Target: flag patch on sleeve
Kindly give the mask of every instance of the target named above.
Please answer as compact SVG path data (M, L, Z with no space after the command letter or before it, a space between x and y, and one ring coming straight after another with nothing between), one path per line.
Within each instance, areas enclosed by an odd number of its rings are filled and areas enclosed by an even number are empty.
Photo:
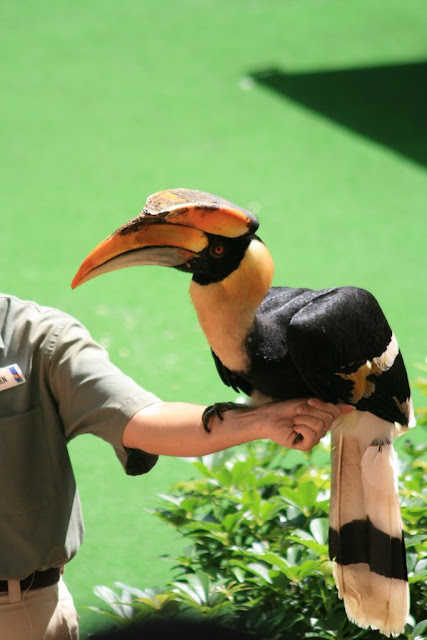
M0 368L0 391L2 391L18 385L20 385L26 382L26 380L20 368L17 364L13 364L2 368Z

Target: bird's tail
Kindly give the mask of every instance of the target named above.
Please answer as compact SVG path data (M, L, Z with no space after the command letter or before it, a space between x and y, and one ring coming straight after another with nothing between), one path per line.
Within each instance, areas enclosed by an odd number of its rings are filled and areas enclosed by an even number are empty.
M403 631L409 611L409 595L401 515L397 493L396 455L391 442L398 432L394 425L378 418L369 412L354 411L341 417L334 425L332 431L332 482L331 493L329 549L331 559L335 561L334 576L338 589L339 597L343 599L347 615L351 621L363 628L372 627L387 636L397 635Z

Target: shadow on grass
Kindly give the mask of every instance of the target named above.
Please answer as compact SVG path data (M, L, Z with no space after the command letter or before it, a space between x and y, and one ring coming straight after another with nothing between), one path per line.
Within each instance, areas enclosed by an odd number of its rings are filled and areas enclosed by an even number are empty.
M427 62L416 63L297 74L285 72L279 69L269 69L249 74L253 80L312 110L317 111L328 118L345 126L405 156L422 165L427 165Z

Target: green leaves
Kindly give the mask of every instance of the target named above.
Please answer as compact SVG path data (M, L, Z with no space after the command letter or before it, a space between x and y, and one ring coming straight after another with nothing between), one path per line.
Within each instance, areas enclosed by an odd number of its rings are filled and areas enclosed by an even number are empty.
M97 588L97 593L105 602L110 616L126 622L132 614L137 617L155 615L172 616L189 614L219 619L253 633L261 640L282 640L287 637L344 640L380 640L377 632L360 629L348 621L334 584L328 553L329 462L316 466L313 461L326 460L327 448L320 444L313 453L296 455L272 443L251 444L193 461L196 476L192 481L175 485L169 495L160 496L154 513L191 541L188 553L175 559L176 576L161 592L150 590L141 591L123 586L120 594L105 587ZM400 479L404 525L407 532L408 568L411 587L411 617L405 638L421 640L426 637L425 604L427 600L426 463L427 447L401 441L398 448L402 463Z
M427 637L427 619L426 619L416 624L416 625L413 630L412 635L412 639L415 640L425 640Z
M295 506L305 515L309 515L312 511L317 499L318 490L315 484L311 481L307 481L294 488L281 487L279 491L281 496L285 499L286 502Z

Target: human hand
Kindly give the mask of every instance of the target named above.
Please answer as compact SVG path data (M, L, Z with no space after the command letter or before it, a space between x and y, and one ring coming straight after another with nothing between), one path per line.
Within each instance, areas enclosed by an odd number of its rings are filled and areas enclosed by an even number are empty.
M268 438L283 446L303 450L310 450L323 436L337 417L354 409L347 405L335 405L312 399L299 399L280 402L271 402L251 408L244 405L239 405L222 413L221 418L214 413L210 422L210 433L205 430L202 419L206 407L187 403L173 402L156 402L140 410L130 419L123 432L122 441L125 447L144 451L151 454L187 457L202 456L247 442L263 438Z
M304 451L309 451L326 435L333 423L340 415L352 412L355 408L351 405L327 403L315 398L305 399L299 399L270 403L258 407L258 412L263 410L267 412L260 418L264 424L265 436L283 446Z

